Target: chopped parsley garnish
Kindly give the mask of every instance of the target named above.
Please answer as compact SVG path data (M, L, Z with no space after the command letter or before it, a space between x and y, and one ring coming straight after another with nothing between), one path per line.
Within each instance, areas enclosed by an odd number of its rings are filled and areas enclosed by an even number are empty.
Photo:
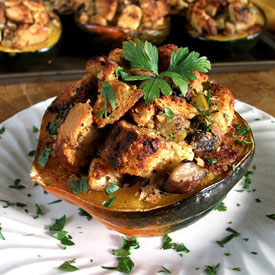
M91 220L92 218L92 216L87 212L81 208L79 208L79 213L78 211L79 216L82 216L87 218L87 220Z
M69 105L68 107L58 113L58 119L64 120L72 107L72 105Z
M20 181L20 179L15 179L13 185L9 185L9 188L11 188L19 190L26 188L25 186L20 184L21 179Z
M174 115L173 111L169 108L165 107L164 110L165 115L168 117L167 121L168 123L172 122Z
M237 267L235 267L231 270L237 271L241 271L241 268Z
M107 202L106 200L102 202L102 205L106 207L110 207L114 202L116 198L115 197L113 194L113 193L117 191L118 189L119 191L119 186L115 185L117 184L111 183L107 186L107 187L105 191L105 194L108 195L112 194L111 196L110 195Z
M117 258L118 262L118 266L116 267L110 267L100 266L104 269L109 270L115 270L122 273L128 273L128 274L132 271L134 267L134 263L131 259L131 258L127 256L128 257L119 257Z
M44 168L46 165L48 161L50 155L51 149L52 148L48 148L46 145L45 148L41 150L39 155L38 162L39 165Z
M225 204L223 203L225 202L221 202L214 210L223 211L227 211L227 208Z
M253 165L252 167L255 172L256 169L256 165Z
M131 81L144 80L138 87L143 90L144 99L147 105L153 102L154 98L159 98L161 91L164 95L168 96L172 90L168 83L163 78L164 76L170 78L175 85L179 87L179 88L184 96L187 91L189 80L193 80L197 77L189 71L193 70L201 72L206 72L212 67L206 57L199 57L198 52L189 52L188 48L179 48L177 52L175 49L172 53L168 70L160 73L158 71L158 48L146 40L144 46L140 40L136 40L136 44L132 41L127 41L123 42L122 54L126 60L130 61L132 68L138 68L148 70L153 72L154 76L146 75L148 76L129 76L124 79L127 81Z
M61 265L57 268L60 270L66 272L71 272L79 270L80 269L72 265L73 264L76 262L76 258L73 259L69 261L66 261Z
M252 171L247 171L245 175L245 182L243 186L243 189L249 189L249 187L251 183L250 174L254 174L253 173Z
M29 152L28 155L28 156L32 157L35 156L36 152L36 150L33 150Z
M240 233L239 233L233 229L229 227L225 229L229 232L230 232L232 233L220 241L216 241L218 245L221 245L219 246L224 247L224 244L228 243L231 240L235 237L241 236L240 235Z
M213 266L205 265L205 270L203 270L207 273L205 274L212 275L216 275L217 273L217 269L218 269L220 265L219 263L216 265L211 265Z
M4 235L3 237L1 224L0 222L0 238L1 240L5 240Z
M251 252L250 253L254 255L258 255L258 253L253 251Z
M275 220L275 213L273 214L266 215L266 217L271 218L269 219Z
M244 146L245 145L249 145L253 143L246 140L235 140L235 144L238 145Z
M113 183L110 183L107 187L105 191L105 194L108 195L109 195L117 191L118 189L119 191L119 186Z
M261 203L261 199L257 198L254 200L258 203Z
M1 201L7 204L3 206L3 208L7 208L11 206L13 206L22 207L20 208L27 206L26 204L19 202L13 203L9 201L5 200L2 200L1 198L0 202Z
M86 179L80 179L82 180L77 181L79 180L74 180L69 183L69 185L71 189L73 192L74 193L78 196L80 193L81 192L86 193L90 188L90 187Z
M54 233L53 234L52 236L57 239L60 240L61 244L62 244L65 246L70 246L74 245L74 242L71 241L71 236L66 234L69 232L63 230L66 223L66 217L64 214L60 219L56 219L54 224L49 227L49 231Z
M66 221L66 217L64 214L60 219L56 219L54 224L49 227L49 230L52 231L60 231L64 228Z
M211 164L215 164L217 161L217 159L215 158L207 158L206 160Z
M231 256L231 253L224 253L225 256Z
M102 202L102 205L106 207L110 207L114 202L115 201L115 197L116 196L112 195L108 198L108 201L106 201L106 200Z
M130 251L132 249L138 249L140 247L136 237L133 236L128 240L123 237L122 238L122 247L119 249L112 250L112 253L113 255L122 257L129 256L131 254Z
M248 132L250 131L250 127L248 125L247 128L239 124L237 126L236 124L237 134L237 135L241 136L245 136L247 133Z
M35 133L39 132L39 129L35 126L33 124L32 132Z
M5 127L4 126L0 128L0 134L1 135L2 135L5 131ZM1 138L1 136L0 136L0 140Z
M174 243L170 237L166 234L163 238L163 242L162 249L166 250L168 249L172 249L177 251L178 252L182 252L189 253L190 251L183 243L179 244Z
M57 135L58 133L58 123L56 121L52 120L48 123L47 128L47 129L50 135Z
M115 109L116 101L116 96L112 87L108 81L104 81L102 87L100 95L103 96L104 100L104 106L102 110L96 115L101 118L104 116L106 120L108 119L107 102L107 97L112 109L114 110Z
M171 274L171 271L166 268L163 266L161 266L162 269L157 272L160 273L167 273Z
M44 214L38 204L35 204L36 212L36 216L34 216L34 219L38 219L40 215L44 215Z
M47 204L49 205L59 203L63 201L60 199L53 201Z

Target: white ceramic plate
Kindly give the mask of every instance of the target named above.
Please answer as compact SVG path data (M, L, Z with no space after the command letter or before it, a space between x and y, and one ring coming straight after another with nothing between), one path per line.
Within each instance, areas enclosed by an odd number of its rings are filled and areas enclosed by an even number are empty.
M110 230L95 220L89 220L78 215L78 208L65 202L48 204L58 199L49 194L45 194L40 186L35 187L28 175L33 158L27 153L36 148L38 133L32 133L33 125L39 127L43 113L52 99L33 106L17 114L0 125L5 127L5 132L1 135L0 144L0 200L6 200L12 203L20 202L26 204L26 207L10 206L4 209L5 203L0 201L0 222L5 240L0 240L0 274L62 274L57 268L65 261L76 258L76 265L79 269L75 274L118 274L118 272L105 270L100 266L117 266L116 257L112 255L112 249L120 248L122 235ZM228 211L222 212L215 210L193 225L168 235L177 243L184 243L191 253L183 253L183 258L175 250L162 250L162 237L146 238L138 238L140 248L132 251L131 258L136 265L131 274L157 274L162 266L170 270L172 274L206 274L205 267L220 264L217 274L275 274L275 221L265 216L275 213L275 119L263 112L247 104L236 101L236 110L245 118L252 128L256 143L256 152L253 164L257 168L250 177L252 182L248 191L238 192L244 184L244 180L240 181L228 195L224 201ZM60 242L51 236L48 227L64 214L68 217L65 229L71 235L75 245L64 250ZM228 226L239 232L240 236L233 239L222 248L215 242L231 234L225 230ZM15 179L20 179L25 188L21 190L9 188L13 183ZM35 204L39 205L44 214L37 219L32 218L36 215ZM240 272L232 269L239 268ZM230 257L223 254L230 253Z

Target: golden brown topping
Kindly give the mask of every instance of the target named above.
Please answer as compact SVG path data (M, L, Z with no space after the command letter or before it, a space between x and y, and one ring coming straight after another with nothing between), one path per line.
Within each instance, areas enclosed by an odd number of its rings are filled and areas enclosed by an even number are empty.
M2 46L9 48L13 48L21 50L28 46L39 45L46 41L50 36L52 32L52 28L50 27L51 21L48 13L44 6L40 3L32 1L15 0L13 1L5 1L3 6L0 3L0 38L2 29Z

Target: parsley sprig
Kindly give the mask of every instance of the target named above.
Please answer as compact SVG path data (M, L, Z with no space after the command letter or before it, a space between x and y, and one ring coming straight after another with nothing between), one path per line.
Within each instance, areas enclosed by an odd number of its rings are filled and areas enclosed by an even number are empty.
M151 71L154 75L141 76L137 75L128 76L123 80L130 81L136 81L141 80L143 81L139 86L143 93L146 104L151 104L155 98L160 98L160 92L167 96L171 93L172 89L170 85L165 81L163 77L167 77L171 79L174 84L179 87L179 88L184 96L187 91L189 80L195 80L196 76L190 71L195 70L201 72L206 72L212 67L206 57L200 57L198 52L189 52L188 48L179 48L177 52L175 49L172 53L168 70L159 73L158 68L158 62L159 60L157 47L146 41L144 47L140 40L136 40L136 45L132 40L123 42L122 54L126 60L130 61L132 68L138 68Z
M108 119L107 102L107 98L111 106L112 110L116 109L115 108L116 102L116 97L113 89L111 85L108 81L104 81L102 86L101 93L100 93L104 100L104 106L102 110L96 115L101 118L104 117L105 117L106 121Z

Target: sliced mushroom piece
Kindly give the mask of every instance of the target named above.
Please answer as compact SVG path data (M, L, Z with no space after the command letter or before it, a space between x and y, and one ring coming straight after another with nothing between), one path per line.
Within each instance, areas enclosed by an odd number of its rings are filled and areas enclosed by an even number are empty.
M206 170L193 162L187 162L182 164L181 164L174 169L170 175L165 185L164 190L169 193L188 193L194 191L200 184L206 175Z

